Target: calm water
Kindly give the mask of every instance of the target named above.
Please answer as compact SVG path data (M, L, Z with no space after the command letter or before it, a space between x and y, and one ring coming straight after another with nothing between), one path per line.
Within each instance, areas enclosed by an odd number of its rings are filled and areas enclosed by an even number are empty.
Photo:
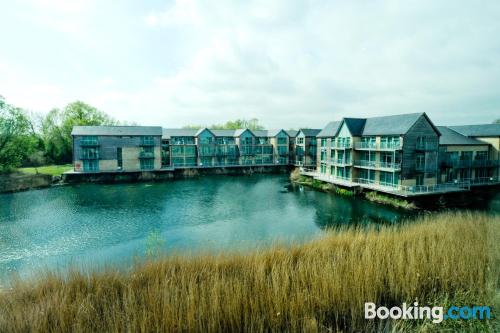
M277 241L299 241L317 236L327 227L342 224L396 223L405 217L401 211L359 200L331 195L301 188L290 188L287 176L267 175L254 175L241 177L215 176L189 180L147 184L99 185L86 185L59 187L13 194L0 195L0 284L14 272L26 276L40 269L61 269L71 265L86 267L97 265L123 263L145 254L147 250L159 246L165 250L182 252L209 248L215 250L251 247ZM487 203L486 209L500 213L500 195Z

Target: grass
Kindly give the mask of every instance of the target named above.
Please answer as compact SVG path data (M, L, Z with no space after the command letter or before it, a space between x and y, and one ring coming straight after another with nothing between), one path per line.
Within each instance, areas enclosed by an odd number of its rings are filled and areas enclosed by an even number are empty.
M419 331L423 332L496 331L500 328L497 321L448 321L435 325L429 322L372 322L364 319L364 303L369 301L388 306L418 300L421 305L469 304L500 305L493 300L499 289L500 241L500 217L468 213L448 213L423 217L419 222L400 226L389 226L371 230L350 229L331 231L321 238L302 245L276 246L247 253L204 254L193 256L174 255L162 257L139 264L127 271L112 269L102 272L71 272L66 276L47 274L34 281L19 281L10 289L0 294L0 332L155 332L182 331L205 332L301 331L310 332L355 331Z
M70 164L66 164L64 165L51 165L43 166L36 168L32 167L20 168L19 171L23 173L30 174L36 174L38 169L38 174L46 174L54 176L59 176L63 173L72 169L72 165Z
M408 209L415 209L417 208L414 203L403 199L400 199L375 192L368 192L365 196L366 199L373 202L389 205L399 208Z

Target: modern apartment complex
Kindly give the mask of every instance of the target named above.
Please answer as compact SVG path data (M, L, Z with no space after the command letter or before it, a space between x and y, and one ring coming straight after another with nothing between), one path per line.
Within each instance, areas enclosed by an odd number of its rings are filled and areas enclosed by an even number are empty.
M75 126L72 133L73 139L73 163L75 172L129 172L155 170L167 170L179 168L196 168L254 166L286 166L295 164L295 153L296 149L295 138L300 133L302 138L305 134L315 130L286 131L282 129L274 130L259 130L239 129L235 130L191 129L163 129L159 127L125 126ZM301 159L309 155L308 166L315 163L315 140L308 135L309 144L305 146L304 139L300 139L299 150L303 152L306 146L306 156L301 153ZM310 156L314 157L312 161Z
M435 126L425 113L416 113L368 118L346 118L328 123L323 129L278 130L261 130L239 129L235 130L197 129L164 129L160 127L128 126L76 126L73 130L73 153L74 173L156 171L189 168L243 167L258 166L300 166L303 174L341 186L367 188L399 195L411 195L464 190L474 185L499 183L500 158L500 124L460 126Z
M318 146L318 156L316 169L303 172L317 179L343 186L367 188L395 194L406 195L464 190L472 185L499 183L499 153L500 125L483 125L448 127L440 126L436 127L425 113L416 113L381 117L365 118L347 118L329 123L317 136Z

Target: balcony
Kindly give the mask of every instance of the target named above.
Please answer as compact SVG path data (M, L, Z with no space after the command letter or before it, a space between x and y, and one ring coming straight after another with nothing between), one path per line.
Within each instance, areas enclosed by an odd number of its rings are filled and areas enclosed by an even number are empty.
M240 155L243 156L250 156L255 154L255 151L253 145L241 145L240 148Z
M352 143L350 142L337 142L332 146L336 149L348 149L352 148Z
M213 145L203 144L198 146L198 154L200 157L204 157L208 156L210 157L215 155L215 146Z
M472 165L474 167L496 167L500 165L500 161L498 160L473 160Z
M376 142L359 142L355 144L355 149L364 150L375 150L377 149L377 145Z
M352 160L350 159L332 159L332 164L333 164L337 166L348 166L352 165Z
M364 160L360 160L355 162L355 167L373 169L382 169L386 170L397 171L401 170L401 163L383 162Z
M139 153L139 158L144 159L150 159L155 157L154 154L154 152L144 152L144 151Z
M471 182L466 182L451 183L427 185L405 186L388 182L379 182L371 179L357 178L352 179L323 174L313 169L302 169L300 174L312 177L319 180L347 187L360 187L406 197L440 193L466 191L470 188ZM499 183L498 179L489 178L484 180L484 183L488 184Z
M155 146L155 142L153 138L142 138L140 144L140 146Z
M81 154L80 157L81 160L98 160L99 158L99 154L97 153L94 153L90 154Z
M234 144L228 144L226 145L217 145L216 148L216 155L219 156L229 156L236 157L238 154L238 150L236 145Z
M401 150L402 148L402 143L400 142L381 142L380 145L380 150Z
M85 147L92 147L99 146L99 141L96 139L84 139L80 141L80 146Z
M437 150L437 145L436 143L426 142L417 142L416 145L416 150L425 151L432 151Z

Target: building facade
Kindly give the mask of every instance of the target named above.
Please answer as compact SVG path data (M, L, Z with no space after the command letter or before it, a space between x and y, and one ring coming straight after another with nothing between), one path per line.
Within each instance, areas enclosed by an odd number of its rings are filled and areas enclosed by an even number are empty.
M278 130L261 130L239 129L235 130L199 129L163 129L159 127L131 126L75 126L73 130L73 156L74 172L84 173L107 172L127 172L146 170L169 170L183 168L238 167L253 166L300 166L303 173L320 180L348 187L361 187L398 194L432 192L463 189L467 186L498 183L500 175L500 124L459 126L435 126L425 113L415 113L390 116L367 118L346 118L328 123L323 129Z

